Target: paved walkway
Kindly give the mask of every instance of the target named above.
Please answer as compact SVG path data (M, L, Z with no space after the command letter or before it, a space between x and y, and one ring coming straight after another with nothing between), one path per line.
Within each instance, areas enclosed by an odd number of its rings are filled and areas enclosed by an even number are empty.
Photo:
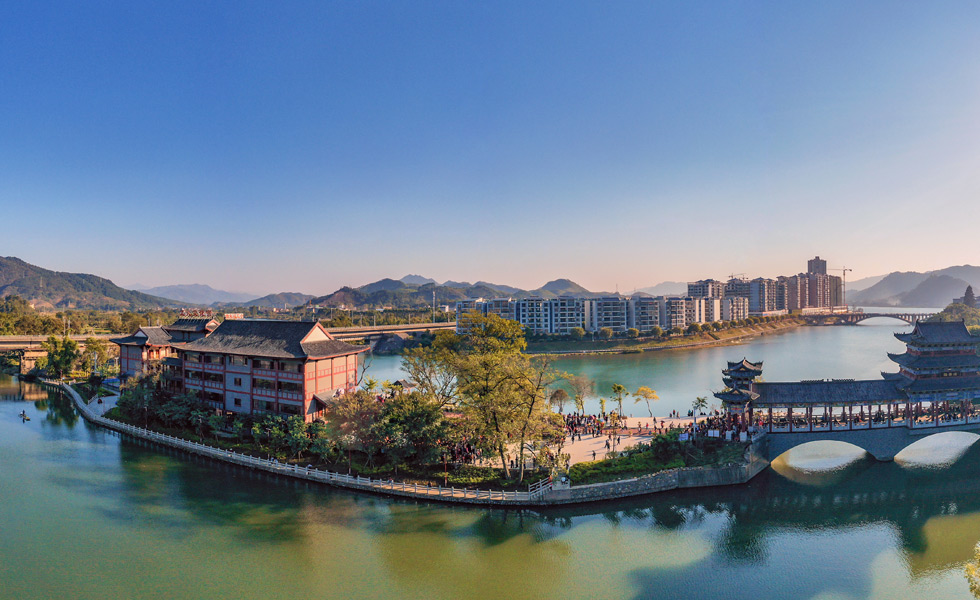
M570 454L570 464L604 459L608 450L606 449L607 433L597 437L583 433L580 442L577 435L574 441L566 442L562 452ZM626 422L629 428L617 430L618 435L611 442L610 450L619 451L636 444L649 442L655 435L649 431L653 423L653 418L627 417ZM662 418L658 417L656 421L658 426L664 423L671 427L685 427L693 421L692 417L671 418ZM615 442L618 436L619 442Z
M108 396L102 397L102 402L100 405L97 400L93 398L87 401L87 405L93 412L99 416L104 416L106 412L114 408L119 397L117 394L112 396Z

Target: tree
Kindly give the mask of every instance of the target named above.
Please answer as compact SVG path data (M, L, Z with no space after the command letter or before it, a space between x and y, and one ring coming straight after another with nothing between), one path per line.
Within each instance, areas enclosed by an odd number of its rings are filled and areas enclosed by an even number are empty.
M698 413L706 409L708 405L706 397L699 396L692 402L692 406L694 415L694 424L697 425L697 419Z
M625 395L629 395L626 389L623 385L617 383L612 385L611 390L615 400L618 406L618 413L617 413L620 418L623 418L623 399Z
M348 458L348 467L352 467L352 454L354 450L362 451L366 456L369 464L373 464L373 459L379 444L377 426L383 405L377 401L374 395L364 390L357 390L332 399L327 408L327 420L332 429L331 436L337 445L346 451Z
M574 402L578 413L584 413L584 403L585 397L594 393L595 389L595 382L591 379L585 376L579 375L569 375L566 380L573 390Z
M655 337L659 338L663 336L664 332L664 330L659 326L653 326L650 331L650 334Z
M583 327L574 327L569 330L569 334L574 341L582 340L586 333Z
M966 289L964 297L964 304L971 308L977 308L976 298L971 284Z
M559 413L563 413L564 405L569 399L569 394L562 388L555 388L550 395L549 399L552 405L558 408Z
M103 365L109 357L109 349L104 341L93 337L89 337L84 341L85 350L82 356L82 364L84 369L88 371L93 371L98 370L99 365Z
M608 327L600 328L599 333L600 338L605 339L611 339L614 333L612 329Z
M47 351L48 367L56 377L60 378L70 374L75 361L79 358L78 346L77 342L66 336L60 339L52 335L41 346Z
M310 440L308 430L308 425L302 416L298 415L293 415L286 420L285 435L291 454L298 459L302 459L302 455L310 446Z
M702 329L700 323L691 323L687 328L687 334L695 334L701 332Z
M627 331L627 337L631 339L635 339L639 337L639 330L636 328L629 328Z
M658 400L660 398L654 390L647 386L640 386L633 394L635 398L635 403L638 403L642 401L646 403L650 417L653 418L652 409L650 402Z
M384 450L388 459L396 465L402 461L418 464L428 464L438 459L451 434L450 425L445 416L442 406L438 400L418 392L413 392L396 395L384 403L381 417L380 434L384 443Z

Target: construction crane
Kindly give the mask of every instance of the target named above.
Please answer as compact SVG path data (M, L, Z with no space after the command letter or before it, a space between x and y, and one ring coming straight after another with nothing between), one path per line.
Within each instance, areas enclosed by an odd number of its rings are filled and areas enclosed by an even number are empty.
M827 269L830 271L837 271L841 272L842 276L842 300L846 310L847 310L846 293L846 273L854 270L844 267L840 268Z

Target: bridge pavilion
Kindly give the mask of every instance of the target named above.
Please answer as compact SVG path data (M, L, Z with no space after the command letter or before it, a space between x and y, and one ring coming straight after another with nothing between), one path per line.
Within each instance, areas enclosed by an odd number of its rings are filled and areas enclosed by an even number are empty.
M898 373L883 373L883 379L867 380L838 379L789 382L759 382L763 364L746 361L730 362L723 372L724 390L715 394L724 404L728 415L738 420L742 425L771 433L838 431L900 427L912 429L980 424L980 381L980 337L972 336L961 322L917 322L912 332L895 335L908 346L905 353L888 355L899 367Z

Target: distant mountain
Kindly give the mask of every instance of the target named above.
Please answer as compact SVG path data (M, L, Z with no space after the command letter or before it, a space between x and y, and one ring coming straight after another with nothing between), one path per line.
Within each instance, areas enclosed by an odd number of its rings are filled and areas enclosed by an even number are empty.
M403 277L399 280L403 283L411 285L417 285L434 284L437 282L433 279L423 277L419 275L410 274Z
M280 292L282 293L272 294L244 303L244 307L249 307L253 306L265 308L281 308L283 307L290 308L303 305L314 298L314 296L301 293Z
M970 284L961 279L942 274L943 275L932 275L913 289L901 296L901 305L911 307L944 307L952 302L954 298L962 296Z
M540 288L532 291L533 295L540 296L546 298L561 296L565 295L570 296L593 296L594 294L585 288L567 279L558 279L549 282Z
M326 306L371 307L389 306L396 307L421 307L430 306L433 301L433 293L437 304L452 304L459 300L470 298L512 297L517 298L536 296L551 298L563 295L571 295L591 297L609 294L603 293L595 293L567 279L559 279L549 282L540 288L528 291L516 287L479 282L477 284L449 281L439 285L432 283L414 285L391 279L384 279L356 288L344 287L331 294L312 299L313 303Z
M379 291L391 291L403 289L411 287L401 281L386 278L360 287L357 289L366 294L370 294Z
M857 292L868 288L877 283L886 277L886 275L875 276L868 277L846 282L847 292Z
M479 281L474 284L474 286L482 286L498 290L504 293L503 295L511 295L524 293L524 290L511 286L499 284L495 284L483 281Z
M923 273L915 272L894 272L884 277L878 282L864 290L852 292L848 285L847 300L849 304L872 306L937 307L947 306L955 297L962 296L967 285L971 285L976 289L980 289L980 267L962 265Z
M231 303L246 302L255 298L255 294L218 290L203 284L176 284L178 285L161 286L138 290L148 294L191 304L208 305L215 303Z
M641 288L635 291L643 292L652 296L662 296L683 295L687 293L687 282L666 281L646 288Z
M62 309L66 308L123 310L148 309L182 305L183 303L119 287L109 280L95 275L51 271L28 263L16 257L0 257L0 297L17 295L35 305L39 309Z

